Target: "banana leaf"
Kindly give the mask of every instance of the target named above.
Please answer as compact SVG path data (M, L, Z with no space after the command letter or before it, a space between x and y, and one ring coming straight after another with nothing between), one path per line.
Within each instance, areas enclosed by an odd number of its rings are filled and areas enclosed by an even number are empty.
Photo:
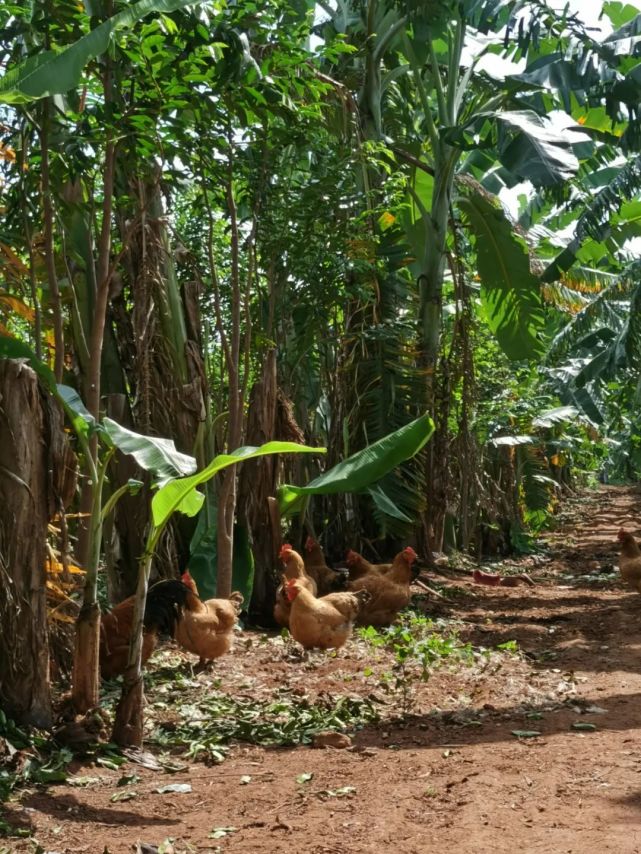
M309 447L291 442L280 442L276 441L267 443L259 447L246 446L238 449L229 454L223 454L216 456L205 469L191 476L170 481L160 488L152 500L152 517L155 528L160 529L167 521L173 512L177 510L189 516L194 516L201 510L205 496L196 488L211 479L218 471L242 461L276 453L326 453L326 449Z
M278 491L278 497L281 515L292 515L301 511L305 497L311 495L360 492L368 488L401 463L412 457L422 449L434 432L434 425L429 415L424 415L356 453L313 480L306 486L282 485Z
M140 467L153 473L156 480L160 486L172 479L193 473L196 468L196 459L177 450L173 441L168 439L146 436L127 429L111 419L105 417L102 422L105 432L113 444L124 454L132 455Z
M534 359L540 356L543 347L541 337L545 323L540 283L531 271L529 250L526 242L509 221L499 201L469 185L462 185L465 194L460 197L458 204L475 237L478 269L481 280L481 301L487 322L504 352L512 360Z

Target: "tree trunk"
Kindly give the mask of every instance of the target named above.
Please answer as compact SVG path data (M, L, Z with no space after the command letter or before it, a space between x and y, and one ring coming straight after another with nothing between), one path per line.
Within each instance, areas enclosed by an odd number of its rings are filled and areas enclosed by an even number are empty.
M45 567L47 526L54 515L70 498L75 486L76 461L67 443L61 412L51 399L41 392L35 372L19 360L0 360L0 622L2 636L12 641L0 645L0 703L7 714L21 724L48 728L52 722L49 676L49 661Z
M261 625L273 625L273 608L276 589L280 581L280 564L277 555L282 544L278 503L275 497L279 478L284 471L287 480L294 481L290 465L296 456L272 455L243 463L239 476L238 503L239 518L249 532L255 565L253 591L248 610L251 619ZM260 445L270 441L284 441L305 444L305 437L294 417L292 404L277 384L276 351L272 350L264 358L262 376L253 386L249 395L248 418L245 438L248 445Z
M151 557L146 557L139 568L138 584L134 606L128 664L123 677L123 688L117 708L111 740L122 747L126 746L141 747L143 740L143 716L144 690L142 668L142 641L145 603L148 589L148 581L151 568Z
M274 581L274 568L280 543L276 541L271 520L272 512L268 502L270 497L275 495L279 462L277 456L269 456L244 463L239 478L238 503L239 515L250 534L255 565L253 594L248 609L251 618L261 624L270 623L276 585ZM246 440L248 444L258 446L276 437L277 415L277 389L276 356L273 349L266 357L261 378L253 387L250 394Z

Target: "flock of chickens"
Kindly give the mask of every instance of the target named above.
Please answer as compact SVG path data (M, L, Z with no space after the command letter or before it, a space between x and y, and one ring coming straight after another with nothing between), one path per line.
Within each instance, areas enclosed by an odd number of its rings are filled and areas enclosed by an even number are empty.
M274 617L279 626L288 628L293 638L305 648L340 648L348 640L355 625L388 626L410 601L410 584L416 576L416 552L410 547L403 548L390 564L371 564L355 551L348 551L345 569L333 569L328 566L318 543L309 536L302 556L287 543L280 548L279 556L284 568L274 607ZM201 600L194 581L187 570L179 579L158 582L150 588L145 608L142 659L145 663L154 651L162 634L170 635L184 649L199 656L201 667L230 650L235 625L243 603L243 596L236 591L227 599ZM101 676L109 678L122 674L127 666L135 597L130 597L101 617L100 658ZM618 533L621 550L619 566L622 579L641 594L641 550L630 532L621 529ZM502 578L475 570L473 577L477 583L497 585L504 582L525 579L532 584L528 577Z
M371 564L355 551L348 551L346 569L332 569L327 565L320 545L309 536L302 556L288 544L283 545L279 553L284 569L276 595L274 617L279 626L288 628L292 636L305 648L340 648L348 640L355 624L380 626L389 625L410 600L410 584L417 573L415 566L417 555L411 547L404 548L390 564ZM192 576L187 571L178 579L158 582L149 589L145 608L142 661L146 662L155 650L161 635L169 635L184 649L199 656L199 665L203 666L230 650L235 625L243 603L243 595L234 591L229 599L201 600ZM111 678L123 673L127 665L134 609L133 595L101 616L100 653L100 670L103 678Z

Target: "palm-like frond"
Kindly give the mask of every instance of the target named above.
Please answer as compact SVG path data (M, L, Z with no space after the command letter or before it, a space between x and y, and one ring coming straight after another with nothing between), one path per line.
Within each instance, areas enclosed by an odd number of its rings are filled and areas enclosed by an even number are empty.
M576 238L580 243L588 236L599 242L604 240L609 235L611 215L619 211L623 202L627 199L633 198L641 192L641 155L638 155L627 163L613 180L597 194L579 218L576 229Z
M543 511L547 510L558 486L556 482L550 475L550 470L546 460L542 456L542 452L540 447L529 445L521 445L516 448L517 470L517 475L525 508L530 512Z
M628 301L633 287L629 277L611 276L600 271L584 270L585 282L598 276L598 281L605 286L590 300L577 311L570 309L571 319L554 338L548 349L546 359L548 363L556 361L577 345L583 337L599 328L611 329L614 336L623 329L629 305ZM548 291L555 305L563 310L561 297L569 294L573 299L572 305L576 305L585 300L585 293L559 286L548 286Z

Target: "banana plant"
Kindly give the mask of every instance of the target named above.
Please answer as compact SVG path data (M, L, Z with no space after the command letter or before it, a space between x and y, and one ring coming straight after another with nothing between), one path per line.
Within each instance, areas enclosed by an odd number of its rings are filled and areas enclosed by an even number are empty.
M143 620L147 591L153 556L167 523L176 511L194 517L202 508L206 496L197 488L204 485L218 473L239 463L272 454L321 454L327 451L323 448L313 448L290 442L270 442L258 447L245 446L230 453L216 456L201 472L185 477L168 479L156 492L151 503L151 513L152 523L148 534L145 552L141 559L135 602L128 664L124 674L122 693L117 709L112 739L118 744L141 747L143 735L143 687L141 665Z
M376 278L376 321L387 323L385 305L417 317L416 364L422 372L419 406L435 416L439 435L446 428L438 423L435 401L443 324L442 304L448 267L456 266L460 251L457 231L463 226L469 234L468 243L477 254L484 318L511 360L536 359L542 354L545 322L540 282L533 269L530 248L483 181L491 172L495 179L494 190L526 180L545 190L558 189L580 168L573 136L556 130L545 115L557 98L554 90L545 103L528 98L533 85L489 77L486 64L498 52L520 51L525 60L535 60L563 35L565 22L544 5L499 0L398 4L384 0L370 0L366 3L342 2L322 26L327 39L337 35L359 49L359 54L340 58L331 69L331 79L345 81L343 100L348 100L357 62L362 83L356 104L361 136L367 140L367 151L376 150L381 164L378 182L369 168L362 177L370 208L403 173L406 178L406 199L382 214L370 228L373 251L384 265L383 250L387 237L394 234L414 281L404 302L395 298L399 283L390 276ZM440 479L436 472L437 443L432 443L420 473L421 494L428 496L428 516L440 499L429 490ZM379 380L380 405L374 411L387 412L385 393L394 400L394 374L388 383ZM371 426L364 403L373 397L370 387L354 403L363 412L353 420ZM379 344L380 375L385 378L386 350ZM507 26L503 50L492 39ZM536 7L533 24L525 18Z

